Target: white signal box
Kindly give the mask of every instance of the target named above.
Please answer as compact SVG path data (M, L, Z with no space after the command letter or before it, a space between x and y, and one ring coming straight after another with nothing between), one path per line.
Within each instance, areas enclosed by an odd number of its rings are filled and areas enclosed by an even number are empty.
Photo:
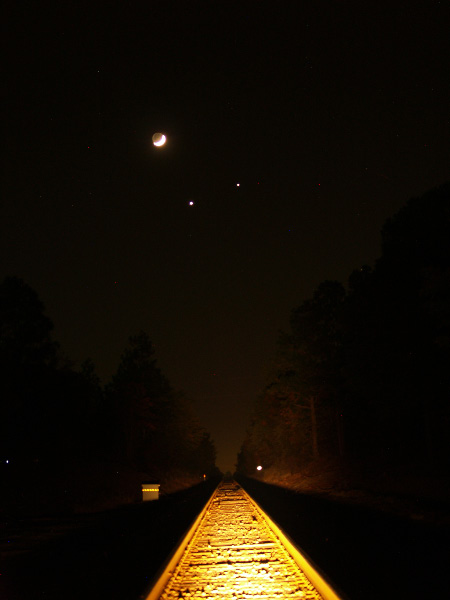
M159 492L160 484L151 482L142 482L142 501L159 500Z

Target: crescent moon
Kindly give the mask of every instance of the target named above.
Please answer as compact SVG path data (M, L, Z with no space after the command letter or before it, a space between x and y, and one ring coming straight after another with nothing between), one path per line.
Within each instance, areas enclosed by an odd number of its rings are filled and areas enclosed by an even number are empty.
M166 137L164 134L160 133L155 133L152 137L152 139L154 146L160 147L160 146L164 145L166 141Z

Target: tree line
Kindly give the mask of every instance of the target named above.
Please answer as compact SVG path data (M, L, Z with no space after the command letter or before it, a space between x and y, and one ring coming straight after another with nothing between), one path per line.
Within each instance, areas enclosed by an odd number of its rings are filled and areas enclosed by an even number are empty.
M238 457L237 472L253 474L258 463L294 473L321 456L368 461L374 465L420 465L425 469L445 470L450 465L450 184L446 184L419 197L411 199L394 217L387 220L382 229L382 253L373 268L365 266L352 272L346 286L336 281L323 281L311 296L292 311L289 331L280 335L274 368L267 385L257 402L251 424Z
M9 477L15 472L14 486L19 478L35 477L37 473L50 484L49 473L88 472L94 464L102 465L98 470L108 470L112 473L126 472L163 480L178 473L198 478L216 473L214 443L195 415L191 403L184 393L173 389L168 380L158 367L153 346L147 333L140 332L130 337L128 346L124 349L116 372L105 386L101 385L92 361L88 359L78 368L63 356L60 347L52 338L53 323L45 314L44 307L37 294L28 284L16 277L6 277L0 285L0 475ZM96 485L94 476L89 480L82 485Z

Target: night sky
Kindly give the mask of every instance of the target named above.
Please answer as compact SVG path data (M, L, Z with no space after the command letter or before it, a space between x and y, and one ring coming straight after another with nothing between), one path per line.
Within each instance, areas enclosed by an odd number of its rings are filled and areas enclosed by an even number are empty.
M6 107L3 112L3 189L0 216L1 279L8 274L22 277L38 294L55 326L54 337L76 364L91 356L104 383L113 375L129 337L143 328L154 342L159 365L173 386L193 398L199 417L217 443L219 468L233 470L254 400L266 383L280 330L287 330L290 311L311 295L318 284L327 279L345 282L353 269L373 263L380 254L380 227L410 198L424 193L450 179L450 79L449 2L381 2L309 1L172 2L164 0L144 3L40 2L34 6L9 1L3 20L6 31ZM154 132L165 132L168 143L156 149L150 141Z

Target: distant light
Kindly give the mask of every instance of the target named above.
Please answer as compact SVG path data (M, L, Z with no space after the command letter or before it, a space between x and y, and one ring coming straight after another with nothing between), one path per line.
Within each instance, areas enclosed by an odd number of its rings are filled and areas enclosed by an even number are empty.
M240 183L238 183L237 182L236 187L240 187Z
M260 465L255 468L259 471L263 470L262 469L262 465L261 467Z
M189 201L189 206L193 206L194 205L194 201Z
M5 464L9 464L9 460L4 461L7 463Z

